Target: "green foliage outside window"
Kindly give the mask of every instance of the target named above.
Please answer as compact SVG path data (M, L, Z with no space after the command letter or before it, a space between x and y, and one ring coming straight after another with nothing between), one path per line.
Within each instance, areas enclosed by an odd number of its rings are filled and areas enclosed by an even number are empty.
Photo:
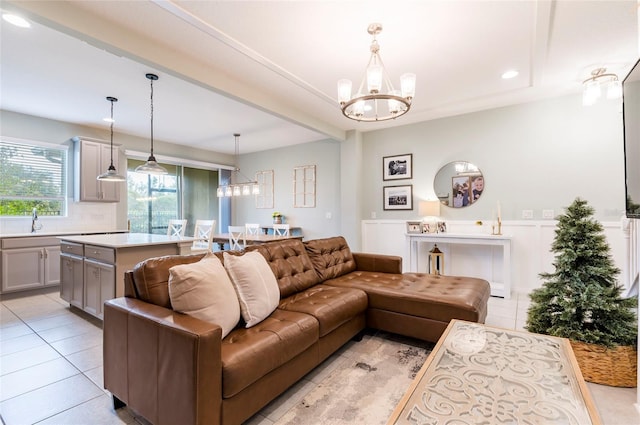
M31 215L33 208L37 208L39 215L50 215L55 216L64 215L65 210L67 147L44 147L34 144L20 143L7 140L0 140L0 216L26 216Z

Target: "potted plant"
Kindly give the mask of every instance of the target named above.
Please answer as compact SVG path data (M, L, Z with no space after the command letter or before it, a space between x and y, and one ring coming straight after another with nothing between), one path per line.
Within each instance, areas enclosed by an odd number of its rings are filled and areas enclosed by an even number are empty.
M636 298L621 298L622 287L615 280L620 271L614 264L609 254L609 249L601 224L592 218L593 210L584 199L577 198L559 218L551 251L555 253L554 272L539 274L544 281L542 288L534 289L530 295L532 303L528 310L526 329L533 332L569 338L585 381L621 387L635 387L637 383L637 319L633 309L637 304Z
M284 217L280 212L276 211L272 213L273 223L276 224L282 224Z

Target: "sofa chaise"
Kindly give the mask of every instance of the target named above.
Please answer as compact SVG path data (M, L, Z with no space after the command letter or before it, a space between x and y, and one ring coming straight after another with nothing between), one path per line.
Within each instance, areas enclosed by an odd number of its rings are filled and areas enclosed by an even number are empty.
M175 267L202 262L205 255L169 256L146 259L125 274L125 296L107 301L104 307L104 386L112 393L115 408L126 405L154 424L241 424L367 327L436 342L452 318L484 323L490 291L488 281L476 278L440 276L417 273L402 273L402 257L351 252L343 236L303 242L293 239L251 246L242 252L214 253L226 268L238 258L257 251L265 260L276 279L279 296L276 308L265 318L247 328L248 321L242 319L232 327L206 321L173 310L169 281Z

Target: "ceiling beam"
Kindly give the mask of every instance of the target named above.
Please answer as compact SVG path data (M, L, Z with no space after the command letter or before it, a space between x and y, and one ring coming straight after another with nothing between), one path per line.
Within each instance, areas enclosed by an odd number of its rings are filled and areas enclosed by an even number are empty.
M288 107L272 97L226 75L193 58L175 50L167 48L152 40L105 20L100 17L75 7L72 2L16 0L4 2L21 11L30 19L87 42L99 48L147 65L210 90L221 95L256 108L290 122L323 134L330 138L341 141L346 139L345 131L329 124L301 110Z

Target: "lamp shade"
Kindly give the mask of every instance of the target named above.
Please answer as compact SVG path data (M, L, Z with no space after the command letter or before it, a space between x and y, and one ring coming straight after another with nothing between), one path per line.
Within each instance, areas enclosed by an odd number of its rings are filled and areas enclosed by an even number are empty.
M440 201L434 200L428 201L421 201L419 204L419 215L423 217L438 217L440 214Z

